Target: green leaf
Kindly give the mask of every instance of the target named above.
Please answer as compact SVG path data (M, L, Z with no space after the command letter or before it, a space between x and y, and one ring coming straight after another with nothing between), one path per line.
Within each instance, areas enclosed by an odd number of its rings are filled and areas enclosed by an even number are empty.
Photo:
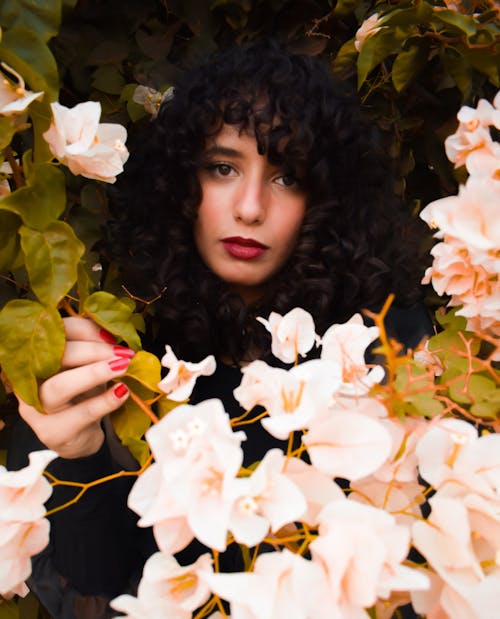
M500 414L500 389L497 389L489 394L486 399L471 406L471 413L478 417L496 419Z
M47 131L52 121L52 113L50 103L46 97L43 101L35 101L30 106L30 116L33 126L34 142L33 155L35 163L50 162L53 158L48 144L42 134Z
M18 606L13 600L7 600L0 597L0 619L21 619Z
M332 64L332 70L334 74L350 73L355 67L358 54L354 44L355 43L354 39L351 39L343 44L336 56Z
M393 29L384 29L369 37L364 43L362 47L357 60L358 80L358 89L362 86L369 74L373 69L390 55L399 51L402 41L407 37L407 33L398 28Z
M63 221L54 221L42 231L34 230L23 225L20 230L21 246L25 256L25 262L32 289L42 304L56 306L69 291L77 280L77 266L85 250L84 246L75 235L71 227Z
M92 286L92 281L88 274L84 263L80 261L77 268L77 287L79 303L79 312L83 313L84 309L84 305L90 293L90 289Z
M29 404L41 411L42 409L38 396L38 386L37 379L45 379L54 374L59 370L65 344L64 326L61 317L55 309L45 307L36 302L27 300L12 300L0 311L0 364L5 372L15 392L19 395Z
M2 0L0 7L0 22L4 28L10 29L16 27L24 27L36 33L40 39L46 42L58 33L61 19L61 0L45 0L41 2L38 0Z
M347 15L351 13L361 4L361 0L338 0L335 6L334 13L337 15Z
M473 17L459 13L458 11L452 10L441 10L434 12L432 22L434 22L439 30L443 23L445 26L453 26L452 30L458 30L466 34L468 38L476 34L478 23Z
M21 224L20 218L15 214L4 211L0 211L0 271L4 272L13 270L19 267L20 249L19 237L17 232Z
M8 118L0 117L0 151L4 149L5 147L9 145L15 132L15 129L12 122Z
M456 402L460 404L472 404L487 400L489 396L495 389L495 384L493 380L487 377L474 374L468 377L462 374L455 377L450 384L449 389L450 397Z
M151 425L151 420L137 404L129 397L119 409L111 414L111 421L114 429L118 437L123 444L129 447L132 445L139 446L135 443L140 440ZM143 400L150 398L153 394L149 390L142 387L135 382L125 379L124 382L127 383L137 396ZM137 454L133 452L134 457L137 459ZM149 449L146 457L149 453Z
M142 350L137 352L135 356L132 359L125 375L126 376L132 378L155 393L159 393L158 384L161 379L161 364L159 359L154 355L148 352Z
M435 316L436 320L440 326L444 329L449 329L455 331L465 331L467 322L466 318L457 314L458 308L454 308L446 312L444 308L440 308L436 311Z
M148 115L143 105L137 103L131 99L127 101L126 106L127 112L133 123Z
M395 379L395 386L406 406L401 404L399 413L425 416L432 417L442 413L444 407L442 403L435 399L435 393L434 380L424 368L414 361L409 361L407 365L399 367Z
M433 14L433 9L432 5L426 2L417 2L415 7L396 9L384 15L382 21L382 25L386 25L392 28L397 26L406 28L424 24L430 20Z
M125 437L122 442L124 446L128 448L132 455L137 461L142 467L150 456L150 450L147 441L139 439L132 437Z
M59 83L58 68L54 57L45 42L33 32L24 27L15 27L5 33L0 45L0 59L17 70L34 91L44 91L50 100L54 101L58 99Z
M98 291L89 296L84 304L84 312L99 325L109 331L119 339L125 341L133 349L138 351L141 347L141 342L136 330L132 323L133 310L125 303L110 293L102 291Z
M21 619L39 619L40 604L35 596L30 592L27 596L18 599L17 603L20 611L20 615Z
M409 49L403 51L398 54L393 64L392 71L392 80L395 88L399 92L406 88L410 82L414 80L425 65L428 57L428 46L421 38L411 43Z
M461 92L464 99L468 99L472 88L472 72L470 66L456 50L452 48L440 48L439 54L445 70L450 76Z
M121 93L120 94L120 100L119 98L120 103L123 103L128 101L132 99L133 96L136 89L139 85L138 83L127 83L123 88Z
M0 210L10 211L20 216L24 224L38 230L44 230L47 226L61 215L65 208L66 201L65 178L64 174L57 166L47 163L40 163L32 166L26 179L27 185L0 199ZM26 173L26 168L31 166L23 165Z
M126 83L121 73L116 66L108 64L98 67L93 74L92 86L97 89L108 94L120 95Z
M464 46L457 46L457 47L466 61L472 67L477 71L486 75L495 86L499 87L499 76L500 64L498 55L489 50L470 49Z

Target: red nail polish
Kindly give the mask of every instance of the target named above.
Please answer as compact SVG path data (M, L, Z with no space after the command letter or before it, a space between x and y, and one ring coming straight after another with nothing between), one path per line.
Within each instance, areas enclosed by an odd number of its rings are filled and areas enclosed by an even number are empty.
M121 357L119 358L113 359L107 363L112 371L120 371L124 370L128 367L130 363L130 359Z
M119 357L131 359L135 354L135 351L123 346L114 346L113 349L114 354Z
M129 391L126 385L122 384L118 384L113 390L114 395L119 399L120 399L125 396L128 392Z
M115 344L116 343L116 339L112 334L105 330L105 329L101 328L99 332L99 336L107 343L111 344Z

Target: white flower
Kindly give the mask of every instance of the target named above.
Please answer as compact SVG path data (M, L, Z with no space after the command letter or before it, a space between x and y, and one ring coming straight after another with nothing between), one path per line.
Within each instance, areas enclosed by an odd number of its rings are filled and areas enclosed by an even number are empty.
M178 360L174 353L169 345L167 345L165 354L161 360L163 366L169 368L169 372L165 378L158 384L158 388L166 394L170 400L182 402L188 399L195 385L196 379L200 376L208 376L214 373L216 366L215 358L212 355L208 356L199 363L194 363Z
M222 551L226 546L229 517L235 500L234 483L243 461L243 454L240 444L245 437L244 432L232 432L228 417L219 400L211 399L194 406L182 405L175 408L158 423L148 430L146 437L156 459L155 463L138 478L129 496L128 506L141 515L140 526L153 526L159 547L171 553L180 549L178 535L182 541L181 548L189 542L193 535L209 547Z
M258 316L257 320L263 324L272 336L272 352L275 357L286 363L292 363L298 360L299 354L305 356L313 346L316 338L314 322L311 315L301 308L295 308L283 316L275 312L271 312L268 320Z
M191 619L194 610L205 603L210 595L210 591L204 580L200 579L198 574L202 571L206 573L211 571L212 559L208 553L200 556L193 564L186 566L180 566L174 557L158 551L150 557L144 567L143 576L139 584L137 598L130 595L122 595L114 599L110 604L113 609L126 613L128 619Z
M354 45L359 54L361 51L363 46L366 40L387 26L380 26L382 19L378 17L378 13L374 13L361 24L360 28L356 32Z
M283 453L278 449L270 449L250 477L238 480L239 484L234 486L239 496L235 501L229 525L230 530L237 541L250 547L254 546L262 540L270 528L274 533L286 524L299 520L306 510L307 505L303 493L296 485L284 472L286 465L286 459Z
M0 116L12 116L17 115L25 111L28 106L35 100L40 100L44 94L43 92L33 92L25 89L25 83L22 77L16 71L6 64L1 61L0 65L4 71L16 78L17 82L13 82L6 77L0 78Z
M379 330L377 326L366 327L360 314L355 314L345 323L332 325L326 332L321 340L322 346L321 359L327 359L341 366L342 384L339 391L342 395L350 395L359 396L367 393L373 385L381 381L384 377L384 369L379 365L370 370L365 363L364 355L367 348L379 336Z
M49 522L43 517L45 513L44 504L52 493L52 485L41 475L49 462L58 456L55 452L46 450L29 453L29 465L17 471L8 471L0 465L0 596L9 598L16 594L23 596L29 592L24 582L31 574L31 557L44 549L49 542Z
M49 128L43 135L48 144L51 151L61 162L68 166L72 173L78 175L111 183L115 182L116 176L123 171L123 165L128 158L129 153L125 145L127 137L126 129L120 124L105 123L100 124L101 107L99 102L89 102L78 104L71 109L57 103L51 103L53 115L53 120Z

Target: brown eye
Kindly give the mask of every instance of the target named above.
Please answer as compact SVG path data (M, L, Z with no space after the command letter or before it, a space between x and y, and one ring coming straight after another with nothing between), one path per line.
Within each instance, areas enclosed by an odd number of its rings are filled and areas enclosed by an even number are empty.
M276 182L281 185L288 188L293 188L297 187L298 182L295 176L291 174L284 174L276 179Z
M231 174L232 168L227 164L217 164L216 169L218 173L222 176L227 176Z

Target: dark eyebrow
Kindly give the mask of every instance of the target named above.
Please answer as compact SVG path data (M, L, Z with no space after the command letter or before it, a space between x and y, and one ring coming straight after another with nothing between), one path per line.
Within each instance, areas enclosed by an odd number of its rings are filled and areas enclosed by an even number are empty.
M208 158L214 156L224 156L238 158L242 158L243 156L241 152L232 148L224 146L218 145L217 144L207 149L203 153L203 157Z

